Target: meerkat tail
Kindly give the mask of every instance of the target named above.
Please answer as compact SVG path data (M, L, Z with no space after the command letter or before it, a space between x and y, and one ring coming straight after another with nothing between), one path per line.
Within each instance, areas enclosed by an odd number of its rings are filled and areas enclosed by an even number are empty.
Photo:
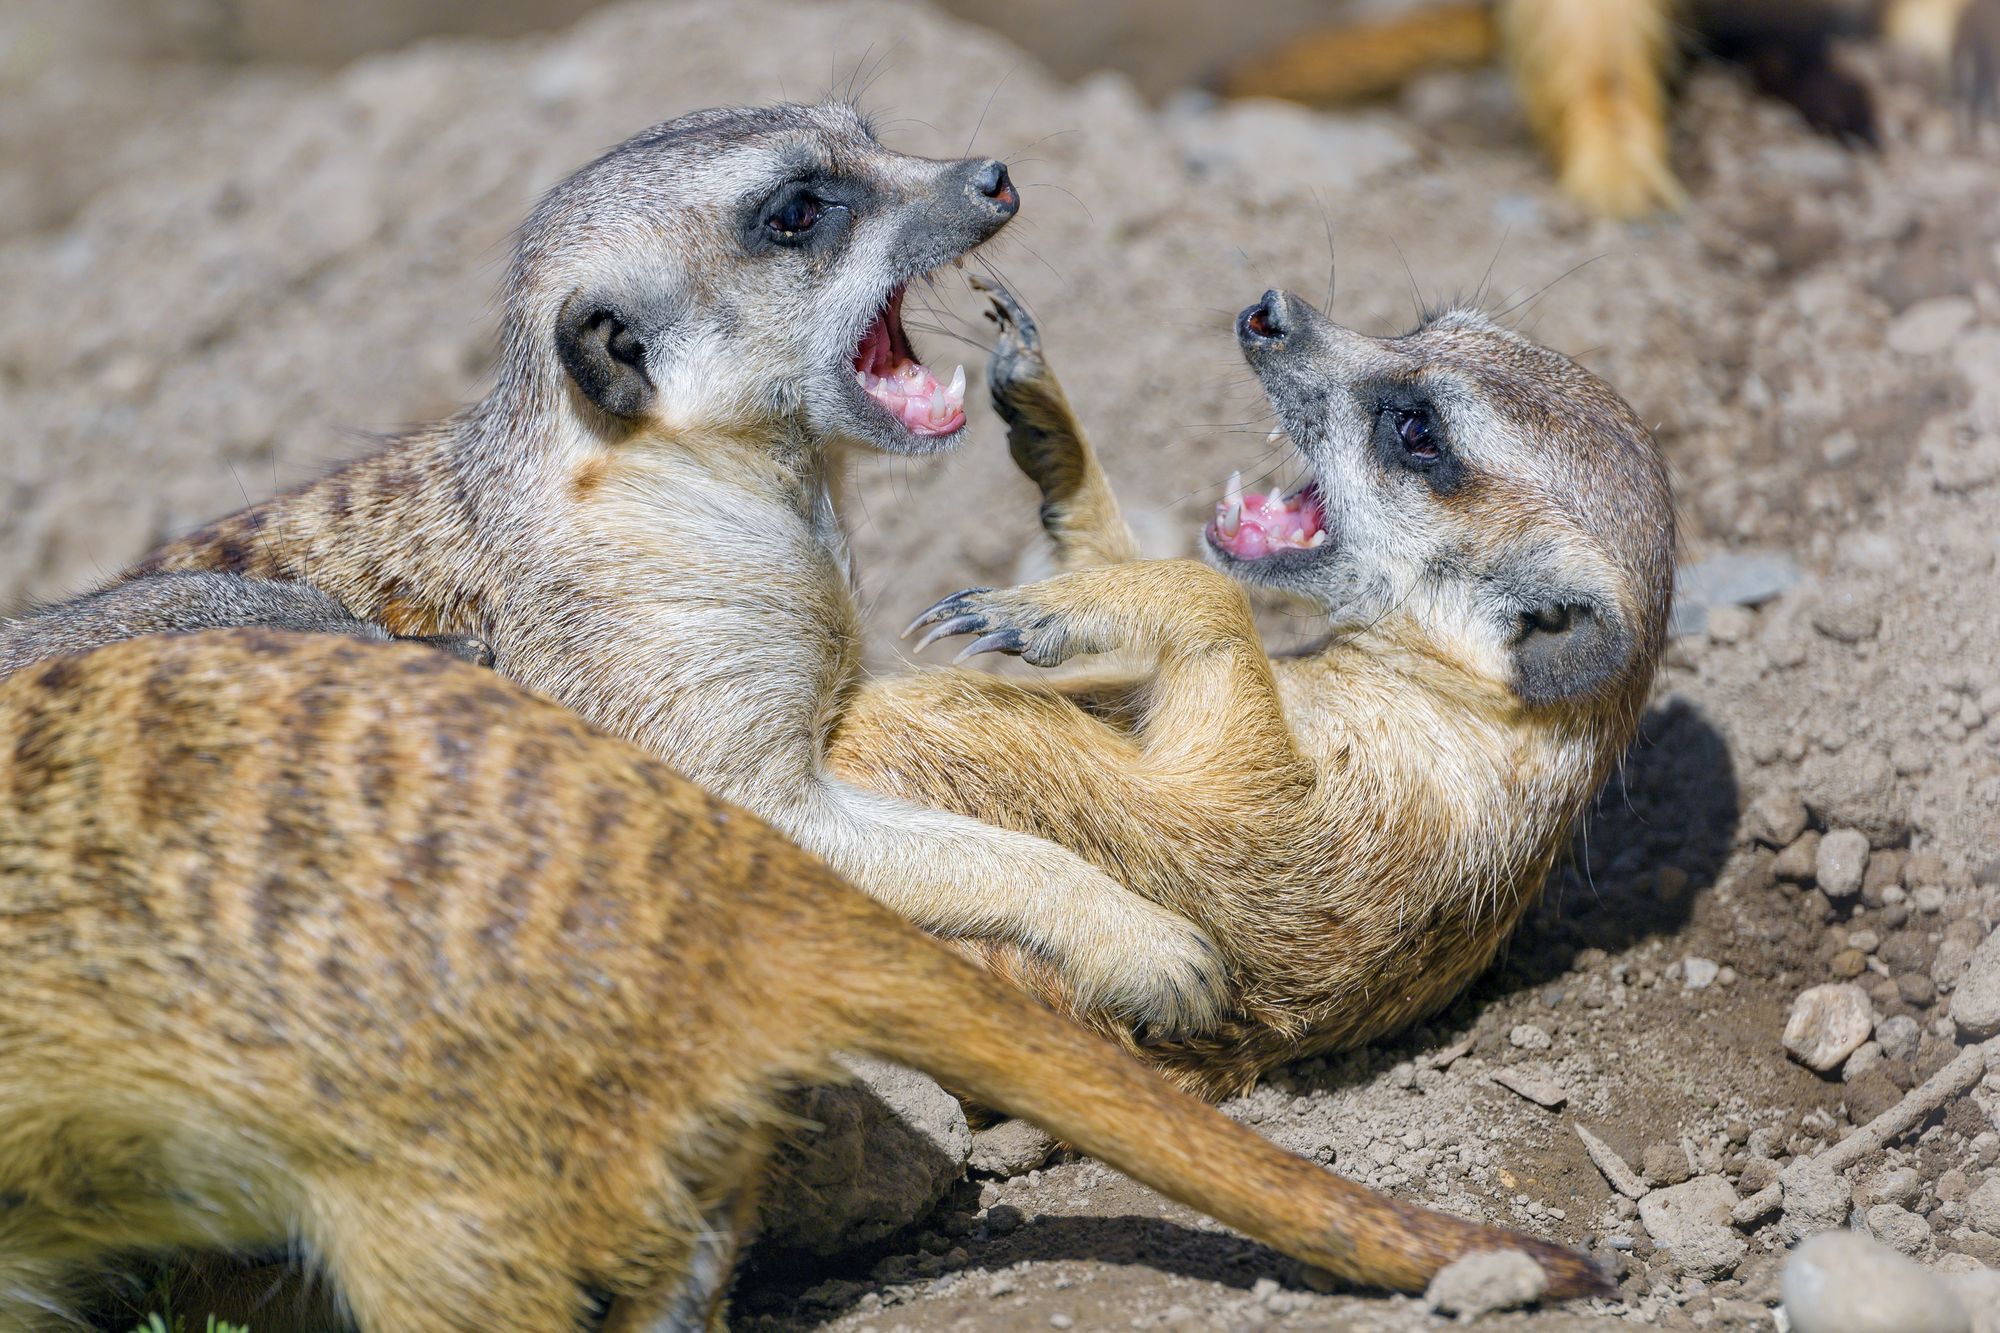
M1391 94L1422 73L1436 68L1478 66L1493 57L1495 38L1489 3L1445 4L1379 22L1329 26L1303 33L1276 47L1261 51L1227 66L1214 80L1215 91L1234 97L1267 96L1315 104L1355 102Z
M1026 1119L1136 1179L1295 1258L1364 1285L1420 1292L1438 1269L1469 1252L1512 1250L1528 1253L1549 1276L1548 1300L1609 1292L1606 1276L1581 1253L1517 1233L1475 1224L1395 1200L1332 1174L1262 1138L944 949L886 948L887 940L869 939L852 947L873 966L850 965L849 976L869 976L870 984L842 996L854 1023L851 1040L871 1053L920 1069L986 1104Z
M1555 161L1562 189L1586 205L1609 216L1633 216L1659 207L1678 208L1685 198L1668 162L1666 71L1674 50L1671 29L1674 0L1502 0L1498 16L1499 37L1529 122Z

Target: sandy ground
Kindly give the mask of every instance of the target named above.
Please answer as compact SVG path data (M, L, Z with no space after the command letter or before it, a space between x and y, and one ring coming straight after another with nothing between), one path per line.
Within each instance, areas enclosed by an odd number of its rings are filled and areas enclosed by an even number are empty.
M552 36L430 42L335 71L207 71L176 86L172 110L99 133L83 202L56 224L0 230L0 607L80 589L166 536L365 447L368 433L443 413L477 393L492 355L491 292L510 229L540 188L629 131L695 106L819 94L859 69L892 144L946 155L975 145L1014 161L1027 205L992 257L1040 317L1053 361L1156 551L1184 550L1232 466L1252 477L1287 468L1228 333L1230 315L1271 284L1327 294L1330 233L1338 260L1337 316L1372 331L1408 324L1413 303L1473 295L1604 374L1654 424L1677 477L1689 563L1766 552L1796 561L1799 581L1756 610L1727 606L1675 643L1641 747L1503 963L1451 1012L1395 1045L1289 1069L1228 1109L1284 1144L1410 1198L1530 1228L1623 1257L1624 1303L1499 1319L1494 1326L1560 1329L1618 1317L1677 1327L1768 1327L1781 1241L1766 1225L1725 1273L1700 1278L1662 1249L1586 1157L1572 1126L1589 1127L1661 1185L1693 1169L1750 1192L1778 1163L1840 1137L1953 1054L1948 996L2000 912L2000 174L1916 80L1861 52L1885 103L1886 150L1857 156L1816 139L1721 70L1694 73L1676 133L1676 159L1693 195L1685 217L1629 227L1589 222L1554 196L1495 75L1438 75L1391 108L1331 118L1274 106L1149 105L1118 75L1063 84L993 35L900 4L614 6ZM1338 1291L1088 1162L1064 1162L1011 1181L971 1181L929 1227L819 1271L766 1260L741 1283L742 1328L1404 1328L1428 1323L1417 1303ZM1034 548L1034 504L983 409L959 457L939 463L860 459L852 514L878 669L904 669L892 628L951 587L1008 580ZM1894 1216L1856 1209L1932 1264L2000 1263L2000 1237L1972 1227L1965 1200L1993 1172L2000 1094L1987 1087L1851 1173L1863 1196L1887 1167L1917 1173ZM1779 1036L1799 991L1840 977L1868 989L1883 1040L1825 1077L1787 1060ZM1848 828L1871 844L1865 889L1838 904L1813 884L1814 842ZM1550 1111L1496 1085L1491 1073L1518 1064L1561 1085L1566 1103ZM52 124L94 76L87 63L44 91ZM979 337L964 293L947 293L940 326ZM934 362L958 355L920 331Z

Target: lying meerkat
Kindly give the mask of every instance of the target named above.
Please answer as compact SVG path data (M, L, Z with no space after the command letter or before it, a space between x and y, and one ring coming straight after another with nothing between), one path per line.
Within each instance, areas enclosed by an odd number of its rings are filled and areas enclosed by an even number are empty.
M612 1330L709 1327L786 1086L835 1075L834 1051L866 1051L922 1069L1046 1127L1130 1174L1289 1254L1358 1282L1414 1291L1444 1262L1473 1250L1521 1248L1546 1270L1555 1299L1606 1289L1583 1255L1383 1198L1268 1144L931 941L749 814L503 679L434 651L238 629L135 640L21 671L0 690L0 1025L0 1323L13 1330L60 1329L79 1279L116 1256L171 1248L246 1250L287 1245L327 1277L364 1333L576 1329L608 1297Z
M252 579L220 573L159 574L128 581L0 623L0 680L33 662L80 652L144 634L252 626L306 633L334 633L374 642L386 642L395 637L379 625L355 617L329 595L308 585ZM491 650L470 636L439 635L410 638L482 665L491 665Z
M840 104L697 112L638 135L549 192L525 225L503 295L503 354L494 387L478 405L313 482L162 547L127 576L202 570L313 584L358 616L404 636L470 635L491 646L495 669L660 757L718 794L751 808L876 897L941 935L1000 936L1054 961L1080 993L1155 1029L1211 1019L1226 982L1216 948L1191 922L1120 886L1109 874L1047 841L867 791L826 772L822 745L858 679L859 618L833 502L840 450L851 442L912 455L948 448L964 424L962 370L945 384L917 359L899 314L907 287L994 235L1019 207L1004 165L994 160L934 161L885 150L853 108Z
M1371 338L1336 326L1300 298L1273 291L1237 319L1237 339L1312 479L1290 495L1231 492L1203 534L1213 569L1192 561L1143 561L1024 312L996 292L1003 330L989 376L1015 458L1043 490L1042 518L1064 572L1039 584L949 596L914 624L1047 667L1081 654L1139 650L1155 662L1140 678L1052 686L948 669L871 681L843 712L828 753L836 770L880 789L1057 840L1203 927L1229 957L1233 1011L1223 1023L1183 1038L1138 1040L1035 958L1003 944L977 947L991 964L1057 1008L1092 1019L1191 1089L1218 1098L1284 1061L1381 1036L1441 1007L1487 965L1537 892L1577 818L1633 739L1663 645L1673 574L1675 520L1664 467L1646 428L1613 390L1578 364L1468 310L1433 315L1405 337ZM1317 649L1273 661L1260 645L1243 584L1279 589L1320 608L1330 636Z

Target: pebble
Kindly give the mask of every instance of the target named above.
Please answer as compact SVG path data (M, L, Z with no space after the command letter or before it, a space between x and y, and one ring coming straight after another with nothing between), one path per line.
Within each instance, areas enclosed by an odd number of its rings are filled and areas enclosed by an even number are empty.
M1932 978L1923 973L1906 973L1897 978L1898 993L1903 1000L1914 1007L1924 1008L1934 1003L1937 997L1936 985Z
M1794 1243L1810 1236L1844 1227L1847 1221L1852 1192L1840 1174L1809 1158L1801 1158L1782 1170L1779 1176L1783 1209L1778 1232L1785 1242Z
M1869 1208L1865 1216L1868 1229L1876 1238L1902 1253L1914 1255L1922 1251L1931 1242L1931 1229L1923 1218L1894 1203L1885 1203Z
M1881 612L1878 604L1857 589L1843 587L1831 591L1822 596L1811 612L1811 623L1821 634L1838 642L1854 644L1873 639L1878 634L1881 624Z
M1897 1015L1882 1020L1876 1027L1874 1036L1884 1055L1891 1060L1908 1060L1916 1055L1921 1035L1921 1028L1915 1019L1906 1015Z
M1524 1067L1495 1069L1488 1076L1493 1082L1529 1100L1549 1109L1559 1109L1567 1100L1568 1094L1565 1088L1542 1074Z
M1958 979L1950 1007L1950 1017L1965 1040L1983 1040L2000 1033L2000 930L1996 930L1972 953Z
M1675 1268L1687 1276L1709 1280L1731 1273L1747 1252L1747 1244L1730 1225L1730 1216L1737 1199L1735 1188L1722 1176L1700 1176L1665 1189L1654 1190L1639 1201L1640 1219L1655 1244L1666 1251Z
M1788 789L1775 789L1764 793L1755 800L1745 813L1746 830L1758 841L1777 848L1788 847L1805 831L1808 823L1808 811L1803 801L1796 792Z
M1860 950L1851 947L1835 954L1829 961L1829 970L1836 979L1845 981L1857 978L1866 970L1867 958Z
M1426 1306L1434 1312L1456 1316L1464 1322L1492 1312L1516 1308L1535 1302L1547 1288L1547 1275L1535 1261L1518 1250L1475 1252L1447 1265L1434 1276L1425 1293Z
M1815 858L1816 885L1833 900L1842 901L1859 895L1865 876L1869 854L1869 841L1865 834L1853 829L1837 829L1827 832L1819 841Z
M1994 1175L1965 1198L1965 1217L1968 1224L1976 1230L2000 1236L2000 1175Z
M1962 296L1939 296L1917 302L1892 321L1886 333L1887 345L1904 356L1923 357L1938 355L1949 349L1962 331L1975 320L1976 310L1971 300Z
M1688 956L1683 963L1684 988L1688 990L1703 990L1714 984L1719 974L1720 969L1718 964L1711 960L1695 956Z
M1857 1201L1866 1206L1885 1204L1906 1204L1920 1193L1920 1178L1915 1170L1905 1167L1883 1170L1870 1177L1857 1192Z
M1946 891L1942 886L1933 884L1919 886L1910 895L1910 903L1916 911L1926 914L1936 914L1943 910L1946 900Z
M1061 1313L1056 1313L1049 1316L1048 1325L1052 1328L1060 1330L1066 1330L1074 1327L1074 1320L1071 1316Z
M1801 884L1810 883L1815 875L1820 833L1808 829L1787 846L1774 858L1771 868L1774 877L1783 882Z
M1515 1047L1528 1050L1543 1051L1552 1048L1552 1039L1546 1030L1538 1026L1530 1024L1521 1024L1512 1028L1509 1035L1509 1041Z
M1872 1004L1867 993L1851 983L1835 983L1812 987L1800 995L1795 1002L1782 1037L1783 1047L1795 1060L1818 1072L1826 1073L1836 1069L1871 1036L1874 1025Z
M1856 1232L1830 1231L1804 1240L1786 1263L1781 1284L1784 1311L1793 1333L1971 1333L1970 1315L1943 1280L1910 1260Z
M1642 1152L1642 1169L1647 1182L1656 1186L1673 1186L1687 1181L1692 1174L1684 1151L1677 1144L1655 1143L1647 1146Z

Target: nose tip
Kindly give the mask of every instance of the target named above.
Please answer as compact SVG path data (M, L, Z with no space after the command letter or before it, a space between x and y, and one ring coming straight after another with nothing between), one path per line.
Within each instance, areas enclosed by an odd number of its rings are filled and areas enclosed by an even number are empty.
M1260 301L1241 312L1237 319L1237 332L1239 340L1247 344L1260 344L1274 342L1284 337L1288 330L1285 314L1285 296L1281 291L1273 289L1267 291Z
M996 159L989 159L976 169L974 176L974 185L981 195L994 201L1010 213L1018 208L1018 195L1011 181L1006 164Z

